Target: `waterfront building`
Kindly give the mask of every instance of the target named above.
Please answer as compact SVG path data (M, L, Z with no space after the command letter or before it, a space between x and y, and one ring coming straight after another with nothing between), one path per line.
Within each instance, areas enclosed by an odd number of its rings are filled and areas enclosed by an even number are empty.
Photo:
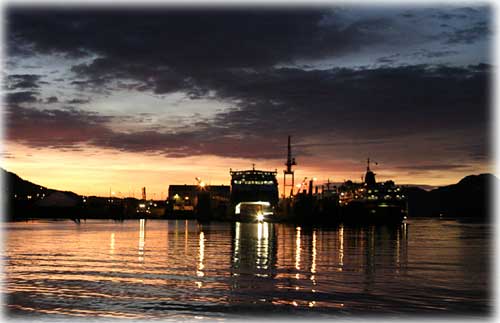
M183 211L194 212L199 203L200 193L208 193L213 205L217 206L220 204L226 204L229 202L230 194L230 187L227 185L209 185L205 186L195 185L183 185L169 185L168 194L168 199L169 203L172 203L172 211Z

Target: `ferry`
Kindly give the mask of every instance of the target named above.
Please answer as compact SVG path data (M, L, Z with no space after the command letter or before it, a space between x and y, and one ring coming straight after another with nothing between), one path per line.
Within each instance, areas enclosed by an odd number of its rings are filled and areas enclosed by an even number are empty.
M401 187L396 185L392 180L376 183L375 174L370 168L370 159L368 159L366 174L362 183L354 183L351 181L344 182L339 188L339 216L341 221L346 222L381 222L385 223L396 222L402 222L407 216L407 199Z
M277 171L256 170L254 164L252 170L234 170L230 169L231 181L231 192L230 199L232 212L236 221L250 221L255 222L270 221L274 218L279 200L278 189L278 183L276 177Z

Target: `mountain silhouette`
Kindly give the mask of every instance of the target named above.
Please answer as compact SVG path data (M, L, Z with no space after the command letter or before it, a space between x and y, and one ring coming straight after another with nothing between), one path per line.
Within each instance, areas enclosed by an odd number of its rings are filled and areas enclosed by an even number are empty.
M48 195L55 192L60 192L69 195L73 197L79 197L79 195L75 193L68 191L62 191L48 188L38 184L33 183L29 181L23 179L16 174L5 170L6 169L2 169L1 174L4 182L3 183L2 192L4 196L11 200L15 196L22 198L28 196L36 197L38 193L40 195L44 194Z
M405 188L408 199L408 210L409 216L434 216L457 217L486 218L491 215L494 189L498 182L498 178L492 174L481 174L477 175L470 175L465 177L455 184L444 186L428 191L415 187L409 187Z

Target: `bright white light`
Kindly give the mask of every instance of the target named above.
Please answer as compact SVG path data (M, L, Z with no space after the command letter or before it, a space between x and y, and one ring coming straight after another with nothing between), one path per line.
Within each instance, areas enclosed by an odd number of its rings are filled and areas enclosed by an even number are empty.
M257 216L257 220L259 221L263 221L264 219L264 215L262 213L258 213Z
M139 204L140 209L141 208L145 208L146 205L144 204Z

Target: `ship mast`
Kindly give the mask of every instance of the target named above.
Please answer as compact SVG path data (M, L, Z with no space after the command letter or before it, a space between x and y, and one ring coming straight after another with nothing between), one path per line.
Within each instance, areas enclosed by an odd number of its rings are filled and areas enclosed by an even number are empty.
M374 186L376 183L375 177L375 173L372 172L370 168L370 158L367 158L367 168L365 176L364 181L367 186ZM374 163L377 165L377 162Z
M297 164L294 157L292 157L291 144L291 137L289 134L288 139L288 145L287 160L285 164L286 168L284 171L283 192L283 197L286 197L286 187L291 186L290 195L291 196L293 195L294 183L294 171L292 170L292 166ZM287 175L291 175L291 185L287 185L286 179Z

